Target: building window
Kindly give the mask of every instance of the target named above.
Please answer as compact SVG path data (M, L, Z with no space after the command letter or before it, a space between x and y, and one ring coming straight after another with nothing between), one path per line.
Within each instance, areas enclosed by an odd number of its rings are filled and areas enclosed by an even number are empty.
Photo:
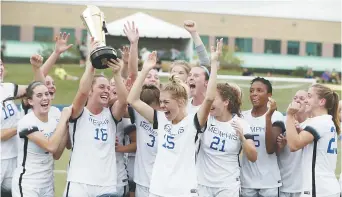
M53 42L53 28L47 27L34 27L34 41L45 42Z
M273 54L280 54L281 52L281 41L279 40L265 40L264 43L264 53Z
M1 28L1 40L14 40L19 41L20 39L20 26L14 26L6 25L2 25Z
M287 44L287 54L292 55L299 55L300 42L298 41L288 41Z
M333 50L334 56L335 57L341 58L341 44L334 44L334 49L333 47L334 52Z
M223 38L223 45L228 45L229 44L228 39L228 37L220 36L216 36L215 39L215 43L216 45L216 40L218 40L222 38Z
M236 38L235 41L235 51L240 52L252 52L252 38Z
M63 32L61 33L65 32L70 34L70 36L68 42L69 43L75 43L76 39L75 38L75 29L73 28L61 28L60 32Z
M321 56L322 54L322 45L321 43L311 42L307 42L306 45L306 55L311 56Z
M87 36L88 32L87 29L83 29L85 30L82 30L82 36L81 41L85 43L87 42Z
M200 37L206 49L209 49L209 36L206 36L202 35L204 36L201 35Z

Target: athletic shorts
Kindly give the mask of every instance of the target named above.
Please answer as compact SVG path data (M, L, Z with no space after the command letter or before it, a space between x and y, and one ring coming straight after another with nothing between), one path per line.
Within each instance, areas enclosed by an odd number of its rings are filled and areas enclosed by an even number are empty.
M300 197L301 196L301 192L291 193L285 192L281 192L280 190L280 197Z
M54 185L52 184L51 186L43 188L34 188L34 186L30 187L25 185L19 185L17 181L13 179L12 184L12 197L54 197Z
M123 197L118 195L117 194L116 186L97 186L79 183L71 182L67 182L66 188L64 192L64 197Z
M12 183L12 179L14 171L16 168L17 162L17 158L15 157L16 158L6 159L2 159L1 162L1 191L5 191L6 192L11 191Z
M149 188L147 187L141 186L143 185L136 184L135 197L149 197Z
M332 194L334 195L324 196L327 197L339 197L342 195L340 194ZM301 197L312 197L312 194L306 194L302 193Z
M209 187L202 185L198 185L198 193L200 197L235 197L239 197L240 195L240 188L238 184L237 187L229 188L223 188Z
M279 192L279 188L277 187L275 188L258 189L246 188L242 188L241 191L241 196L244 197L279 197L280 193Z
M179 196L182 197L199 197L198 194L193 194L185 196ZM150 193L149 197L162 197L164 196L155 195Z

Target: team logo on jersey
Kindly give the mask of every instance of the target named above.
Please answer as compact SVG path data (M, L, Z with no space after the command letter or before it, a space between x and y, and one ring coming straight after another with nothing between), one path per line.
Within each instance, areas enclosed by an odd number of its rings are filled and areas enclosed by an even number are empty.
M265 127L255 126L257 127L251 127L250 126L251 132L256 133L261 133L265 132Z
M100 127L104 125L106 125L110 122L109 121L107 118L104 120L100 120L94 119L94 118L91 114L89 117L89 121L95 126Z
M164 131L170 135L173 136L183 133L185 131L184 128L185 127L180 127L176 133L172 133L172 125L170 124L166 124L164 127Z

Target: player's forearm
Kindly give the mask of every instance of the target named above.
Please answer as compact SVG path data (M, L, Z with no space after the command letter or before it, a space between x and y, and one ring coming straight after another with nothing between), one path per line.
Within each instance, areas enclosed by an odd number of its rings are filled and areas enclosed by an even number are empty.
M44 83L45 81L45 77L41 68L36 68L38 67L33 66L34 80L36 81L40 81Z
M149 71L149 70L143 68L139 74L135 82L134 82L130 92L129 92L127 100L129 104L133 104L136 101L140 100L140 92L141 94L143 84L146 77Z
M60 55L60 54L54 51L49 57L46 61L41 68L44 76L47 76L52 67L53 67L58 59L59 59Z
M249 161L254 162L257 160L257 152L256 148L254 144L254 141L250 140L246 140L246 138L243 143L243 146L242 146L244 153Z
M69 118L70 117L63 116L63 113L62 115L57 126L55 131L53 135L49 138L48 143L48 151L54 154L58 152L58 149L61 143L62 143L63 137L64 139L67 131L67 126ZM65 145L64 146L65 148Z
M95 72L95 70L93 66L91 64L89 60L88 59L85 71L80 80L79 90L78 91L79 93L88 95L88 94L91 89L91 87L93 80Z
M298 151L296 150L300 149L298 143L299 145L299 137L295 124L295 117L292 115L288 114L286 120L286 132L287 144L289 147L291 151Z
M17 134L17 128L9 128L7 129L1 129L1 141L5 141L11 138Z
M276 150L276 141L273 139L275 139L273 135L272 129L272 125L271 116L266 115L266 126L265 130L266 130L265 134L265 138L266 150L268 154L273 154Z
M202 66L209 66L210 64L210 62L208 54L204 45L198 33L199 32L194 32L192 33L191 34L192 38L195 45L196 52L199 58L200 64Z
M65 148L67 144L68 138L68 132L66 131L62 140L58 147L56 152L53 154L53 158L56 160L60 160L59 159L63 153Z
M130 45L130 49L128 61L128 72L130 77L133 83L137 77L138 73L138 41L134 43L131 43Z

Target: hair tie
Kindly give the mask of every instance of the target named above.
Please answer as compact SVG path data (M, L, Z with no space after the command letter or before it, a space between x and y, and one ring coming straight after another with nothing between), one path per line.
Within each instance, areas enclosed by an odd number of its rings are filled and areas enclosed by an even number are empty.
M208 76L209 78L210 74L210 73L208 69L206 68L208 67L202 66L199 67L203 68Z

